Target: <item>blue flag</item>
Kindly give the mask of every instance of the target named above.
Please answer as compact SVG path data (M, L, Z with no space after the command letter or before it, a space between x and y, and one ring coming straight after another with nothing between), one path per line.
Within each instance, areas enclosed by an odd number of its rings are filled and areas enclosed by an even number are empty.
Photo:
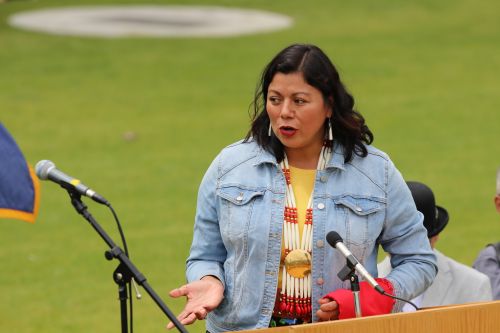
M33 170L26 161L21 151L12 137L0 122L0 218L5 218L22 220L27 222L34 223L38 213L39 201L39 182Z

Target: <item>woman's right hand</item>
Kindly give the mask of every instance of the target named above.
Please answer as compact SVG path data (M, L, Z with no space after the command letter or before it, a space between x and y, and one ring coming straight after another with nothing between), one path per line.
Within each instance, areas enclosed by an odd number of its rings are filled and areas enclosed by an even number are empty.
M181 324L186 325L191 324L197 320L203 320L209 312L216 308L222 302L224 289L222 282L214 276L208 275L197 281L192 282L170 291L169 295L174 298L186 296L187 302L183 310L177 317ZM169 322L166 329L170 329L174 327L173 323Z
M339 313L338 304L336 301L329 298L324 297L324 298L319 299L318 304L319 302L320 307L316 314L318 318L318 321L322 321L337 320L339 316Z

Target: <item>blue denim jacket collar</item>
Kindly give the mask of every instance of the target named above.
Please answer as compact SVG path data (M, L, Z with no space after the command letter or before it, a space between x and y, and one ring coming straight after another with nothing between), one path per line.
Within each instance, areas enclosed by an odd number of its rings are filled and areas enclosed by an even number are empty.
M330 160L327 164L326 168L336 168L344 170L344 163L345 165L344 158L343 149L341 145L335 144L333 149L334 151ZM255 166L261 164L268 163L277 165L276 158L272 153L264 149L265 148L260 147L257 153L256 161L254 164Z
M270 152L259 146L259 150L257 153L256 160L254 164L254 166L267 163L277 165L276 157Z
M344 159L343 147L342 146L338 144L334 144L332 157L331 158L329 162L327 163L326 168L337 168L343 170L345 170L344 165L345 164Z

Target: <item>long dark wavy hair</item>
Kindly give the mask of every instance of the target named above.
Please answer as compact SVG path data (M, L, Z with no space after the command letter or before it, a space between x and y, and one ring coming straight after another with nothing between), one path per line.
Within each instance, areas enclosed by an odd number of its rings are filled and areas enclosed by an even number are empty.
M349 162L355 154L362 157L366 157L367 151L365 144L370 145L373 141L373 135L366 124L362 115L354 109L354 98L350 95L341 81L338 72L326 54L317 46L305 44L294 44L287 47L277 54L265 68L256 89L254 100L252 104L253 108L251 128L246 136L245 142L253 138L261 146L275 155L278 162L282 161L284 157L284 145L273 135L269 137L268 132L270 121L266 108L268 88L276 73L290 74L298 72L302 73L305 81L310 85L318 89L322 94L324 101L333 110L331 119L333 135L333 141L342 145L344 150L345 162ZM328 127L328 118L324 125L326 135Z

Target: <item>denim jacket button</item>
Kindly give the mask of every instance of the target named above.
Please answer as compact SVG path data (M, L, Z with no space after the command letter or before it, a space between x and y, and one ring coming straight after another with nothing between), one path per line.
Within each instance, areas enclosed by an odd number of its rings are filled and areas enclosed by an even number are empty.
M236 197L237 202L238 201L242 201L243 199L243 197L240 193L240 195Z
M355 209L357 210L355 211L361 212L362 210L362 208L358 206L357 205Z
M323 278L318 278L316 282L318 286L319 285L323 285L324 281Z
M319 248L321 248L325 245L324 244L323 240L319 240L316 242L316 246Z
M317 206L318 209L321 210L325 208L325 205L323 203L319 203Z
M328 179L328 176L324 175L320 177L320 181L323 183L326 183Z

